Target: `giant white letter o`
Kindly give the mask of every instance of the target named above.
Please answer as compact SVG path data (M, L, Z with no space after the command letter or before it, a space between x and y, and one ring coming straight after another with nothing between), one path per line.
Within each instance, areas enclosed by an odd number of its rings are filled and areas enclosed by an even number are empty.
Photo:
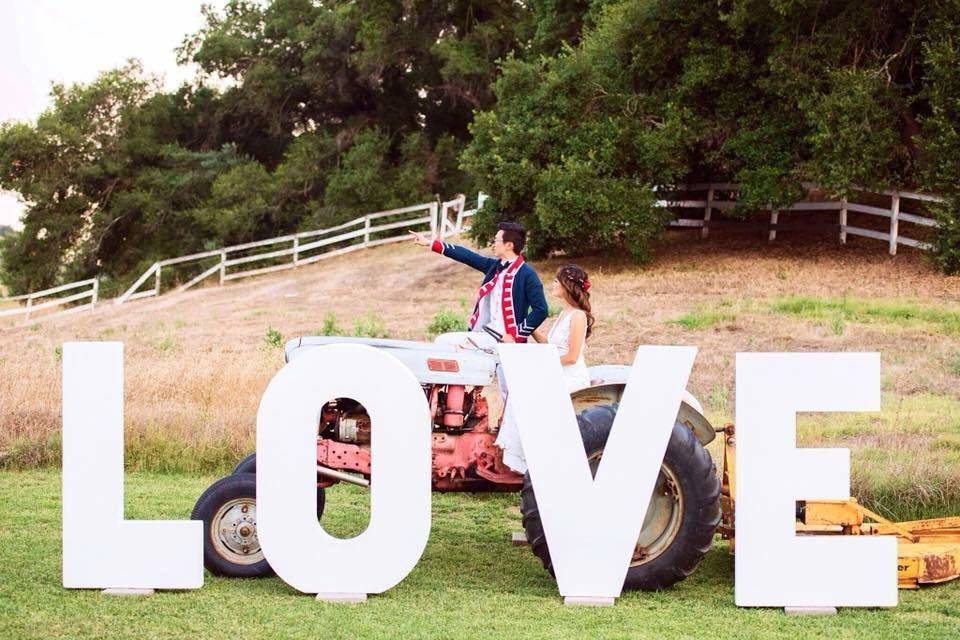
M277 575L293 587L305 593L380 593L398 584L415 567L427 543L430 528L431 488L431 421L425 397L417 379L396 357L367 346L344 344L313 348L286 365L270 382L259 407L257 426L257 507L258 535L264 554ZM340 397L355 399L365 407L372 421L370 509L369 527L355 538L341 539L329 535L316 520L316 442L320 408L328 401Z

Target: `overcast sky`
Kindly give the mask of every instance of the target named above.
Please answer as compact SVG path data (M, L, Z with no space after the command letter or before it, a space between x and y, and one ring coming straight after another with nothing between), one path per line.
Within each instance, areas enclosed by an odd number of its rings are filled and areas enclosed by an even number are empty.
M52 82L72 83L92 81L99 72L123 65L128 58L139 58L143 63L145 71L165 78L167 88L172 88L193 77L195 69L177 67L174 50L186 35L197 30L202 23L199 0L164 0L160 2L133 0L0 0L0 120L33 120L49 105L49 90ZM23 207L14 196L0 194L0 225L16 224ZM209 5L222 6L225 0L205 0Z

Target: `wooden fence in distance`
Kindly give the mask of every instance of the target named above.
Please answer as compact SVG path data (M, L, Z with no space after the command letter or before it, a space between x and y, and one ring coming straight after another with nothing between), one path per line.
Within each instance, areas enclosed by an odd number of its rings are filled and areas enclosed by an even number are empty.
M80 311L92 309L96 306L99 296L99 278L92 278L18 296L4 298L0 299L0 303L15 303L13 307L0 310L0 318L22 316L23 321L31 320L31 315L69 305L80 301L90 299L84 304L78 305L43 315L44 318L59 316ZM58 294L79 289L82 291L59 297L54 297Z
M119 297L112 301L117 304L160 295L162 290L164 268L191 266L198 272L175 290L184 291L216 275L220 286L231 280L294 268L361 249L401 241L408 237L406 230L421 227L442 238L468 230L470 219L488 197L481 193L476 208L467 209L466 197L461 195L447 202L436 201L368 214L330 228L287 235L158 261L152 265ZM99 297L99 278L93 278L27 294L0 299L0 318L10 317L24 321L43 319L95 308ZM151 280L153 286L149 289L140 289ZM79 290L79 292L57 297L61 293ZM47 312L60 307L64 309L53 313ZM87 299L87 304L75 304Z
M829 226L837 231L839 241L845 244L849 235L886 241L890 255L896 255L898 244L929 251L931 247L925 240L905 236L900 223L908 223L917 227L934 228L938 226L937 220L903 210L925 202L942 203L944 199L935 195L895 190L870 191L858 188L851 191L858 197L837 200L821 199L810 199L798 202L787 208L766 207L761 210L769 211L769 223L764 224L770 242L776 239L778 230L810 228L803 222L785 223L780 220L781 214L797 212L832 211L837 213L837 223ZM697 218L679 217L667 224L670 228L701 229L701 237L707 238L711 228L726 226L734 228L756 228L743 221L713 219L713 212L732 209L737 206L736 197L740 186L729 183L706 183L704 184L679 185L673 189L658 191L666 196L657 202L660 206L674 210L696 210L703 215ZM889 226L883 231L850 225L848 219L851 212L871 215L889 219ZM884 207L857 201L862 200L875 201L882 198L890 203ZM670 198L669 193L695 194L694 199ZM808 190L816 189L816 185L806 184ZM704 193L703 199L695 198L698 193Z

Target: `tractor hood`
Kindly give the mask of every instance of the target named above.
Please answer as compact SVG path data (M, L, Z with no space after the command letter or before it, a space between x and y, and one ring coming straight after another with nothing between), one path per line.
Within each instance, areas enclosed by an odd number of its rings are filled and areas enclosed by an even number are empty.
M384 350L396 357L410 369L421 384L448 384L474 386L486 386L493 382L498 360L496 355L481 351L457 348L453 345L400 340L345 337L311 336L288 341L285 346L285 358L288 363L306 349L331 344L361 344Z

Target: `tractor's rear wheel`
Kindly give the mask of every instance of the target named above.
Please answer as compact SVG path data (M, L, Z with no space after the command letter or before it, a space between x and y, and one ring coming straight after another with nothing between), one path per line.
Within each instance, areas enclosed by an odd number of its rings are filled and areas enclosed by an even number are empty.
M257 533L256 486L256 474L240 472L231 474L213 483L199 498L191 515L191 519L203 521L204 530L204 565L212 574L230 577L259 577L273 575L272 571L261 549ZM317 487L317 518L322 515L325 503L325 492L323 488Z
M674 427L624 584L624 589L645 590L665 589L689 576L696 568L710 547L720 519L720 484L712 458L690 429L678 423ZM617 404L590 407L577 416L591 471L595 475L618 408ZM552 575L554 571L532 484L528 472L521 493L521 508L525 533L533 551Z

